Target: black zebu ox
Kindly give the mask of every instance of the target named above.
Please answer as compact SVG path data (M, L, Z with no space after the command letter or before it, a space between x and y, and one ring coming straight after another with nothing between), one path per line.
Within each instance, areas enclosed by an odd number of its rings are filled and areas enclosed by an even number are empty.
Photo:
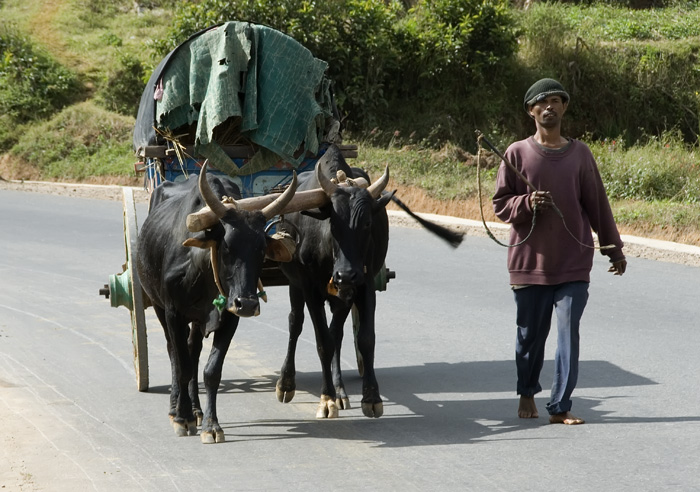
M360 187L339 185L331 181L340 171L349 178L368 177L361 169L349 168L337 146L331 146L317 163L315 172L302 173L299 178L299 190L309 190L321 187L329 197L328 203L316 210L286 215L280 227L296 238L297 247L291 262L279 264L288 279L291 310L289 317L290 336L288 350L277 385L277 395L280 402L291 402L295 392L295 351L304 320L305 303L313 324L322 371L321 397L316 418L336 417L339 408L349 408L349 401L343 383L340 368L340 348L343 336L343 326L354 303L359 313L359 329L357 335L357 346L364 363L362 409L365 416L380 417L384 412L374 369L375 330L374 321L376 298L373 278L383 268L388 246L388 219L385 206L393 194L381 194L388 182L388 168L379 180L366 189ZM325 302L329 303L332 314L330 327L326 320Z
M295 192L296 174L288 190L261 210L243 210L253 199L221 202L222 197L240 198L238 187L229 180L206 175L206 164L200 174L198 192L195 178L182 183L165 182L152 193L150 210L139 234L137 267L142 285L165 331L172 372L172 384L169 413L176 435L196 435L195 413L201 415L196 372L205 331L214 331L213 345L204 372L204 383L209 402L203 416L201 438L203 443L222 442L225 435L218 422L216 407L216 396L221 377L224 359L240 318L259 314L257 287L265 255L277 261L289 261L277 241L265 234L266 221L279 213L289 204ZM220 313L211 303L221 294L225 297Z

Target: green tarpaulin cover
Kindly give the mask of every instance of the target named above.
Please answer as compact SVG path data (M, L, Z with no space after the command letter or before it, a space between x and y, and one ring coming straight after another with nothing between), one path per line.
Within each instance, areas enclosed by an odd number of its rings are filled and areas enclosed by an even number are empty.
M161 79L160 90L156 91L156 124L160 131L173 131L184 126L195 125L194 149L219 169L233 175L253 173L267 168L280 158L297 166L308 153L316 154L324 136L327 120L333 116L329 81L325 75L327 63L315 58L310 51L289 36L268 27L242 22L228 22L210 30L191 40L174 54ZM240 170L223 151L214 137L215 128L218 134L237 134L264 148ZM216 129L225 122L226 126Z

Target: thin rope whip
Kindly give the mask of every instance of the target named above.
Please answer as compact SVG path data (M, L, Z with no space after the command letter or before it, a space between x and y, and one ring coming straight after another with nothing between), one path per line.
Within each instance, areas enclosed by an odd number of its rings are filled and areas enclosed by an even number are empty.
M508 248L519 246L529 239L534 230L536 222L536 205L533 211L533 215L531 228L527 236L519 242L514 244L505 244L498 240L489 228L484 216L482 198L482 191L480 175L480 164L482 151L483 149L479 143L477 157L477 174L478 200L482 223L488 236L499 245ZM481 138L482 134L479 134L479 138Z
M534 230L537 212L537 203L533 204L533 218L531 228L527 236L519 242L514 244L504 244L497 240L493 234L489 229L486 223L483 211L480 172L480 159L483 149L481 142L485 142L498 157L530 188L535 192L539 191L490 141L478 130L476 130L478 147L477 156L477 180L479 205L482 221L488 235L498 244L505 247L513 247L521 245L529 239ZM579 245L592 249L606 250L616 248L614 244L598 246L586 244L580 241L570 230L567 225L563 214L553 201L551 207L556 214L561 218L563 226L566 231Z

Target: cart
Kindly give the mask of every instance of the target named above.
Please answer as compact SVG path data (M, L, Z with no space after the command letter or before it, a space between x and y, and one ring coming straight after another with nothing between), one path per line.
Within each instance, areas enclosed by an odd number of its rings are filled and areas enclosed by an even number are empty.
M133 147L138 159L135 171L144 175L144 188L150 193L164 181L178 182L198 174L204 161L208 161L208 172L227 177L237 184L244 198L280 192L291 182L293 171L298 173L314 169L317 162L331 143L338 145L345 158L357 157L357 146L340 144L340 123L326 72L327 64L313 57L309 51L291 38L266 26L234 21L216 25L199 32L170 52L155 69L142 95L134 131ZM124 306L130 311L134 362L138 391L147 391L149 386L147 336L144 311L150 304L148 297L143 293L136 268L138 229L136 206L131 188L123 188L125 262L120 273L110 275L109 282L98 292L109 299L112 307ZM266 261L260 278L264 286L287 285L287 280L274 262ZM394 273L385 269L375 281L375 288L382 291ZM361 373L362 363L356 350Z

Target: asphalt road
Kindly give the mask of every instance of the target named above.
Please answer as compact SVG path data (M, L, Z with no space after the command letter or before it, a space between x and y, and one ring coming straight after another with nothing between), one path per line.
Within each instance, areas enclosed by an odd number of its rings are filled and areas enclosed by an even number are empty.
M115 309L97 293L110 274L120 272L124 257L121 203L0 190L0 412L4 426L0 438L0 489L5 490L75 491L326 490L627 491L700 490L700 393L696 384L700 370L699 268L632 258L623 278L608 275L605 258L596 258L588 306L582 322L581 377L574 398L574 412L588 421L582 426L547 425L547 419L521 420L516 415L514 352L514 305L505 270L505 250L486 238L470 237L455 251L421 229L392 228L387 266L398 273L378 299L376 367L386 412L381 419L366 419L359 408L361 382L356 373L350 335L346 336L343 366L353 407L331 422L314 419L320 381L312 327L307 322L298 351L298 392L292 404L277 402L274 387L286 348L287 297L284 287L271 287L259 318L242 320L225 364L218 413L228 442L204 446L197 437L175 438L167 417L170 374L162 329L148 309L150 391L138 393L133 369L129 313L124 307ZM550 386L555 335L551 335L542 383ZM536 400L542 414L549 393L547 389Z

